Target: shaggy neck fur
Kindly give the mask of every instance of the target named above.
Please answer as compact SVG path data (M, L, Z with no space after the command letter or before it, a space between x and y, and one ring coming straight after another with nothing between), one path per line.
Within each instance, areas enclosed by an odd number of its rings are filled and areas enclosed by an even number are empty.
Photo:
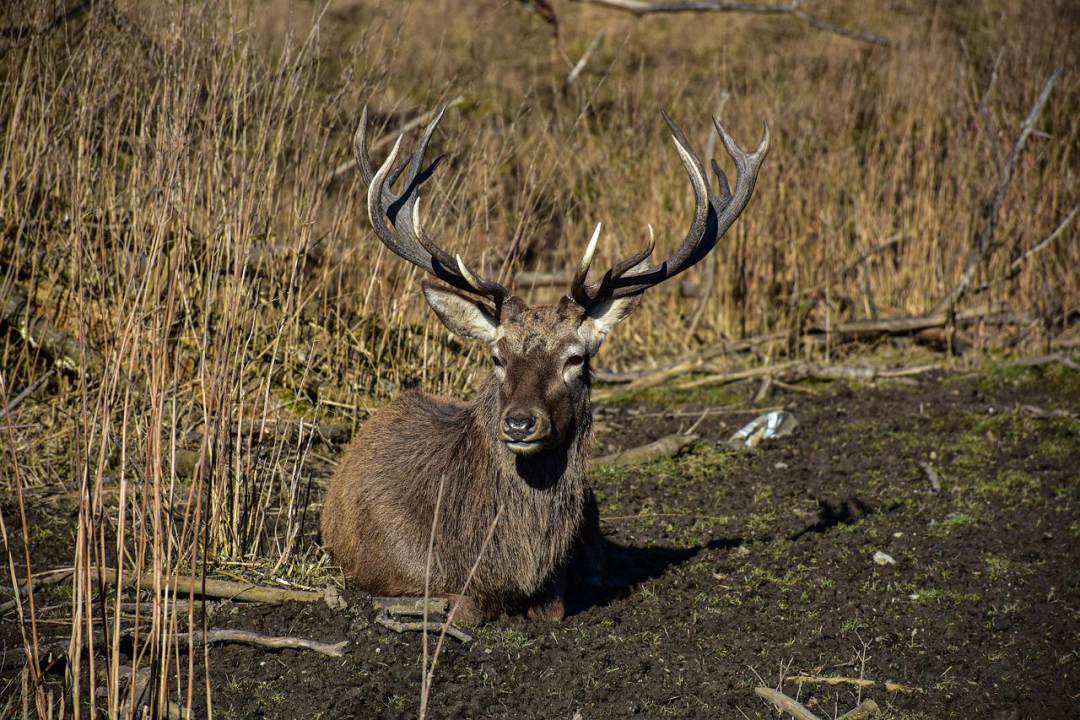
M498 512L500 517L471 584L470 594L485 597L505 594L507 588L514 588L522 599L536 592L558 567L566 562L573 541L578 532L584 504L586 459L591 437L591 406L587 384L575 407L571 427L557 428L561 442L532 456L517 456L498 439L499 408L498 403L499 381L491 375L471 404L464 408L456 428L447 427L445 436L451 445L460 471L459 481L443 491L457 495L443 500L461 504L461 514L442 525L442 546L468 545L471 551L454 553L459 562L474 561ZM468 568L445 568L449 576L467 575Z

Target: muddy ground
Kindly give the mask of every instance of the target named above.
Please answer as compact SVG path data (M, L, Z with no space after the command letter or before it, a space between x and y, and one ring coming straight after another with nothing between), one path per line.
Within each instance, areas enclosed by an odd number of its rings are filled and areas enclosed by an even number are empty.
M786 407L800 421L794 435L752 453L733 452L719 443L760 411L747 400L756 388L740 385L681 394L659 389L600 409L599 454L688 428L708 408L696 431L704 440L683 457L629 470L602 470L593 474L607 540L608 579L603 592L574 598L571 617L556 626L510 617L475 629L476 643L448 642L436 672L430 715L440 718L763 718L776 716L752 691L758 685L780 686L823 717L837 717L861 699L855 686L793 682L792 676L862 677L876 682L860 696L877 700L887 718L1072 718L1080 699L1080 419L1080 373L1050 367L1001 369L976 375L927 376L906 384L808 386L813 393L775 394L762 405ZM362 594L347 590L348 610L335 612L322 605L226 605L215 610L212 625L350 643L340 660L292 650L273 652L235 645L210 650L215 718L416 718L419 701L421 637L396 634L374 623L374 612ZM941 491L934 492L923 462L939 473ZM874 562L879 551L895 562Z

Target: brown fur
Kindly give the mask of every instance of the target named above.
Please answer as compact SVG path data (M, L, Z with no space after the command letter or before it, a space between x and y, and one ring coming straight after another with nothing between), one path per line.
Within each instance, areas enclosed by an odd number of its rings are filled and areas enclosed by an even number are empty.
M468 622L494 617L505 611L527 610L534 616L561 620L568 568L573 551L586 560L591 581L598 577L599 533L596 505L584 476L591 422L587 352L579 375L567 382L562 369L566 351L576 345L584 311L570 302L530 309L514 297L504 307L500 339L493 345L505 366L505 380L493 371L470 404L411 390L377 412L354 438L332 480L322 516L322 539L340 566L366 590L378 595L423 595L428 543L440 485L444 483L439 519L436 523L430 593L452 597L461 591L498 511L502 512L457 616ZM549 418L552 433L542 451L526 456L514 454L498 435L504 413L518 407L539 407Z

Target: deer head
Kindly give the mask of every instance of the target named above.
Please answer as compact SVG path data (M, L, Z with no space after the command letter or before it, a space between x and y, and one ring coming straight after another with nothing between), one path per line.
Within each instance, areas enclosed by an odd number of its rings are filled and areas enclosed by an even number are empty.
M368 187L368 216L380 240L395 254L429 273L449 287L423 282L424 296L443 324L458 336L486 343L490 348L493 380L499 384L492 430L511 452L523 456L563 445L580 430L589 413L590 361L612 329L636 309L644 291L687 270L708 254L748 204L770 140L767 124L760 144L752 154L741 150L716 118L713 123L738 171L733 193L721 168L712 161L721 192L717 196L708 180L703 163L672 119L663 113L693 188L695 199L694 219L682 243L672 256L655 265L649 262L654 246L651 229L649 246L614 265L594 284L586 280L602 231L597 224L574 276L569 293L556 304L531 307L500 284L473 271L458 255L450 256L424 232L419 211L419 188L434 172L442 157L424 167L423 155L446 107L436 112L413 153L398 165L401 136L380 168L374 170L368 155L366 107L353 142L358 166ZM400 194L391 190L400 181Z

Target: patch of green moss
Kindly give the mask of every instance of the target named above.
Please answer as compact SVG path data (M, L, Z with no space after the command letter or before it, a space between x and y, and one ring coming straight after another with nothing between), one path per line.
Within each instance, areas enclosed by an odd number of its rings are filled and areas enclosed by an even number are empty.
M1022 503L1027 504L1037 501L1041 484L1040 479L1028 473L1017 469L1007 469L998 472L991 477L976 484L975 491L983 497L1007 497L1015 499Z
M953 529L977 523L978 521L976 517L970 514L963 512L957 512L949 514L945 519L931 525L929 530L929 534L935 537L944 537L951 533Z
M1055 363L1039 366L1024 366L1013 363L1003 363L990 368L979 376L979 385L986 389L992 389L1007 384L1018 386L1037 384L1043 389L1050 388L1061 394L1080 395L1080 373L1062 364Z
M965 593L953 590L943 589L925 589L917 592L913 598L915 602L922 604L951 605L960 605L966 603L978 603L980 599L980 595L973 593Z
M985 559L987 565L989 578L993 581L998 581L1007 577L1011 572L1013 568L1013 563L1009 559L998 556L987 556Z
M493 623L488 623L471 629L475 636L489 646L496 648L523 649L535 643L535 641L529 638L526 634L514 627Z

